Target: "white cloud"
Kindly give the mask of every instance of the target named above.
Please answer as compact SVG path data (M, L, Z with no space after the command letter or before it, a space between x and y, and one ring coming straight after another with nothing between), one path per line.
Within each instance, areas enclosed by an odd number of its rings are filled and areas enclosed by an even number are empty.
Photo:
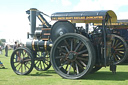
M70 6L72 4L70 0L51 0L49 1L54 2L60 4L61 2L62 6Z
M128 12L120 12L118 18L119 19L128 19Z
M85 0L80 0L80 3L79 1L78 5L75 6L73 10L76 11L84 11L95 10L93 9L97 10L101 8L100 6L101 5L97 6L98 2L97 1Z
M68 0L61 0L62 5L65 6L70 6L71 4L72 3Z
M28 18L27 20L27 16L24 12L24 14L18 13L16 14L8 14L10 15L6 14L2 15L0 18L1 19L0 22L1 23L0 28L0 35L1 37L0 38L4 38L8 40L6 41L10 40L12 41L13 40L18 40L25 41L23 40L27 39L27 32L29 32L30 28ZM6 20L5 18L6 16Z
M54 2L54 0L49 0L52 2Z
M77 6L74 7L74 10L111 10L109 9L114 10L118 10L119 8L120 7L126 5L128 5L128 0L120 0L122 1L118 0L92 0L94 1L90 0L80 0L80 1Z

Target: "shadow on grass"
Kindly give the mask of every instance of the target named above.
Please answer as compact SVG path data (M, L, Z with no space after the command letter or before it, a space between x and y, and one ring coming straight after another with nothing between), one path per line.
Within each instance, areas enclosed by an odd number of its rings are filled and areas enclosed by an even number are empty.
M1 69L9 69L7 68L0 68Z
M30 76L53 76L50 74L54 74L57 73L53 70L48 70L46 71L39 71L35 73L37 74L30 74Z
M48 74L47 74L43 72L36 72L36 74L30 74L27 76L53 76Z
M91 80L106 80L119 81L123 81L128 80L128 72L117 72L116 74L112 74L112 72L101 72L103 71L92 74L89 74L83 77L82 79Z
M53 70L46 70L48 71L44 71L44 73L52 74L56 74L57 73Z

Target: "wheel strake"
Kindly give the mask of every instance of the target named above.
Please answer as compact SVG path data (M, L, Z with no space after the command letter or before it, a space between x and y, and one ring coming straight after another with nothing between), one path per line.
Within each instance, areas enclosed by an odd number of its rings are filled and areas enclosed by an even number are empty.
M93 47L90 41L85 37L79 34L73 33L68 33L58 38L55 42L52 48L51 53L51 62L54 69L59 75L65 78L74 79L79 78L83 76L89 72L92 68L95 62L95 52Z
M34 66L36 70L41 71L45 71L49 69L51 67L50 56L48 52L37 52L36 57L34 60L35 64L34 62L35 65Z
M11 56L11 66L14 72L19 75L24 75L28 74L32 71L34 63L33 57L30 50L26 48L20 47L21 48L17 48L16 51L15 49Z
M113 38L111 47L113 47L111 49L112 55L114 59L114 63L115 65L120 63L124 61L127 57L128 53L128 51L127 46L128 48L126 41L121 37L117 35L113 34L112 33L112 38Z

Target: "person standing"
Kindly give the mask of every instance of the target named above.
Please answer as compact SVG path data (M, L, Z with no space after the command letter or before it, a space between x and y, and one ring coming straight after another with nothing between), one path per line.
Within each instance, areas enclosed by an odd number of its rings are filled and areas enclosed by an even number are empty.
M6 45L5 48L5 56L8 57L8 45Z
M15 50L18 46L16 41L13 47L13 50Z
M20 61L20 55L19 51L17 52L16 53L16 62L19 61ZM14 50L19 47L18 46L18 45L16 41L13 47L13 51Z

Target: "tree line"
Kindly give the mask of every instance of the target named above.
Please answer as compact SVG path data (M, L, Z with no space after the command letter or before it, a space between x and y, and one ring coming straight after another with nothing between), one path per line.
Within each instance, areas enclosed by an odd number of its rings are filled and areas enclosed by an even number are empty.
M0 39L0 46L4 46L4 44L6 41L6 39Z

